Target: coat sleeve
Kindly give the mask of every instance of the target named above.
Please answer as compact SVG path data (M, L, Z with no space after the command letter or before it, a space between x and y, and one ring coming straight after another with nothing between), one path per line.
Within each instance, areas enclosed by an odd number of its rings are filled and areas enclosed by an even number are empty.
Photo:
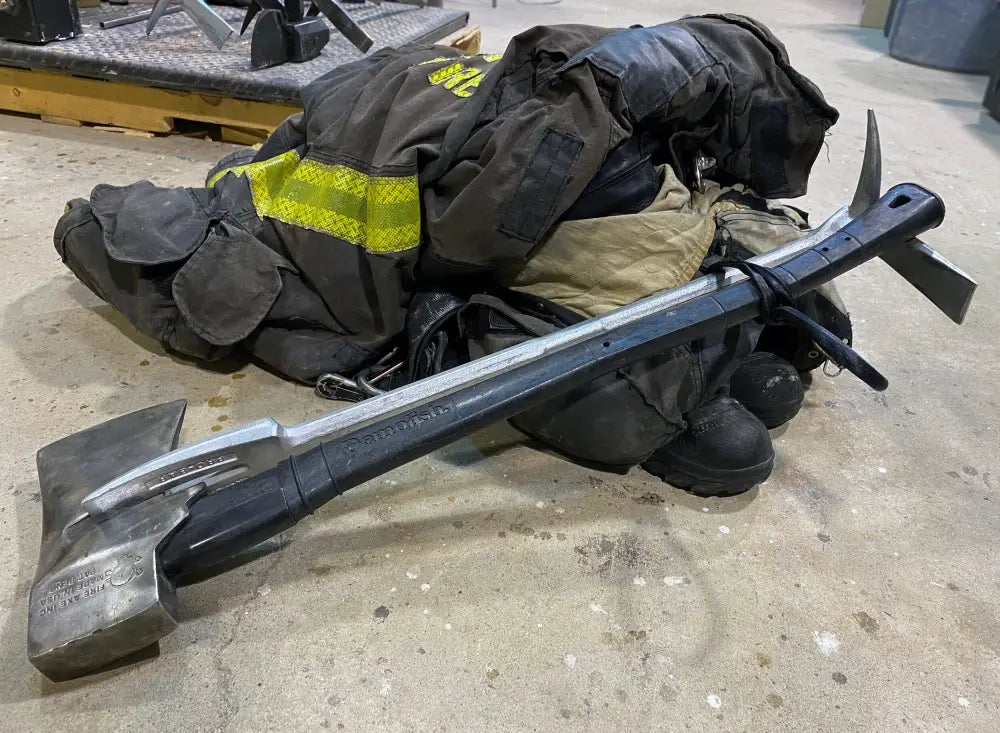
M532 29L513 39L502 60L488 75L467 108L453 122L444 139L441 155L422 190L428 245L421 264L426 271L447 271L455 268L484 269L525 259L598 171L609 151L632 133L619 103L611 96L605 80L589 66L565 67L574 54L610 31L579 26Z

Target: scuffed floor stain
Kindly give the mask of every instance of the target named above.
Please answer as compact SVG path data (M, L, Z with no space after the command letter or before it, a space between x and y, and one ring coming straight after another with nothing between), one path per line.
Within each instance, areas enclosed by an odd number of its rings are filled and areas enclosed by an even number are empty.
M864 611L858 611L852 615L862 629L869 634L873 634L877 632L879 628L879 624L877 620Z
M228 405L228 398L218 395L212 397L207 400L207 404L212 407L222 408Z
M601 632L600 637L601 643L611 648L623 651L635 644L645 642L649 636L646 630L629 630L619 635L609 631Z
M638 504L656 506L665 503L665 499L659 494L652 492L648 492L636 497L633 497L633 501Z
M508 531L528 537L533 537L535 534L535 529L521 522L516 522L509 526Z
M756 662L759 667L766 667L772 665L772 659L770 655L766 652L762 651L757 651L755 654Z
M775 693L770 693L765 696L765 700L772 708L777 709L782 707L784 702L782 697Z
M390 614L390 608L383 605L376 608L373 613L373 617L377 623L381 623L385 621Z
M837 683L842 685L847 683L847 678L845 674L841 672L833 672L832 677L833 681Z
M583 543L574 548L582 565L590 572L603 575L618 569L631 571L643 568L651 562L651 555L642 548L638 537L630 533L622 533L616 536L600 535L591 536Z

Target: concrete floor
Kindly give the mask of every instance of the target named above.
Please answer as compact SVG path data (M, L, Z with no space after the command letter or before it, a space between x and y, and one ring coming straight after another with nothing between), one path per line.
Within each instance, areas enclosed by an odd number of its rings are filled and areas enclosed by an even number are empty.
M848 200L857 176L867 106L880 113L887 184L914 179L940 192L950 206L946 224L926 238L982 282L966 326L953 325L879 262L845 276L841 289L852 309L859 348L891 379L890 391L876 395L851 378L818 378L799 417L776 440L778 466L766 485L740 498L703 502L635 471L626 476L599 473L532 450L507 426L494 427L349 493L285 536L284 548L235 572L181 591L183 626L163 641L159 660L60 687L46 682L24 659L25 605L37 555L41 516L33 452L59 437L130 410L184 396L190 403L183 439L269 414L291 423L329 408L305 390L249 365L233 373L209 371L166 355L75 281L51 248L51 231L64 203L100 182L123 183L146 177L162 185L194 185L229 146L175 138L147 140L0 116L0 402L6 415L0 476L0 728L7 730L429 730L577 731L581 730L996 731L1000 698L998 397L998 215L995 203L1000 174L1000 126L979 107L986 80L919 68L890 59L880 33L856 28L861 3L788 0L719 1L711 5L756 15L781 35L799 69L819 84L843 115L816 167L805 206L820 219ZM463 0L494 51L513 33L534 23L652 24L705 8L705 3L633 0L620 8L588 0L534 8L507 0L496 10Z

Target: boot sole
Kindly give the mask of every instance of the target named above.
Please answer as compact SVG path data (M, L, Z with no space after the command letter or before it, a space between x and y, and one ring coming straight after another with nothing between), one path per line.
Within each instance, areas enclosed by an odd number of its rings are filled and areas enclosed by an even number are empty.
M745 492L767 480L773 469L774 457L772 454L768 459L754 466L735 470L717 469L709 469L702 465L696 465L674 455L668 463L655 459L648 460L641 466L647 471L657 476L669 484L701 497L734 496Z

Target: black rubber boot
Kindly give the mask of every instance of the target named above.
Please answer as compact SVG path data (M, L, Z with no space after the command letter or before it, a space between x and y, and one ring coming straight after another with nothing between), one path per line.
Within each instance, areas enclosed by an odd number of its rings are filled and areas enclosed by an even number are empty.
M804 398L804 387L797 369L789 362L768 352L756 352L747 357L730 379L730 396L738 401L771 430L789 421L798 413Z
M642 465L644 469L671 484L700 496L727 496L742 493L766 480L772 471L774 456L770 435L764 425L737 401L728 397L715 397L686 415L689 428L658 450Z

